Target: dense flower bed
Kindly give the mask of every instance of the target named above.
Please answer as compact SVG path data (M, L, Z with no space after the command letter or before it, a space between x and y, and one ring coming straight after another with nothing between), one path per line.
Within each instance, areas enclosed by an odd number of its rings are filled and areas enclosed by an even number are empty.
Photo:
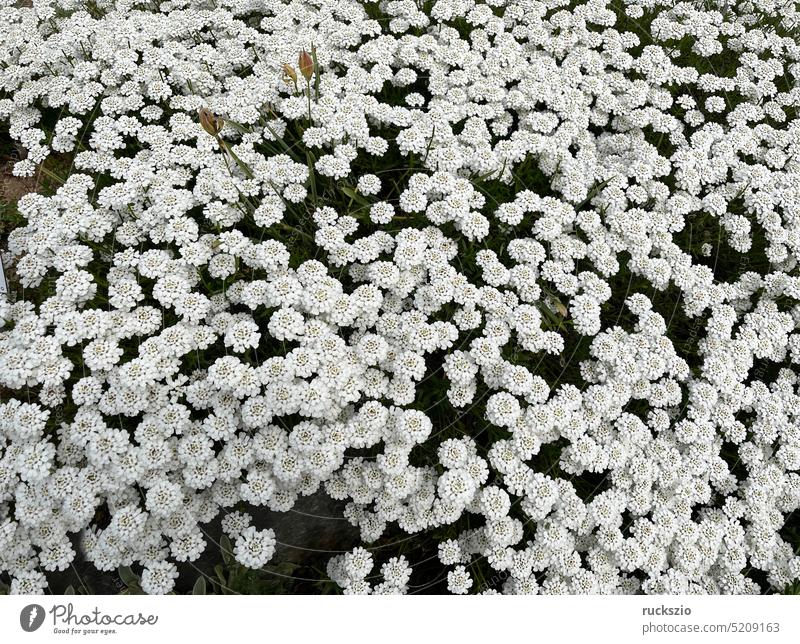
M281 535L252 520L258 508L287 512L299 497L320 491L345 503L345 517L360 530L363 547L331 559L326 573L347 593L406 593L420 561L436 557L451 593L756 593L781 590L800 576L796 511L800 501L800 334L800 138L796 4L768 0L737 2L473 0L290 0L198 2L34 0L32 9L5 0L0 25L0 118L26 153L13 172L30 176L54 157L70 160L54 194L28 194L17 203L25 222L7 239L21 296L0 306L0 569L16 593L42 592L49 572L67 569L79 548L100 571L133 566L149 594L173 590L179 562L195 561L208 546L203 526L221 515L238 563L256 569L271 561ZM370 549L390 530L433 535L439 550L404 557Z

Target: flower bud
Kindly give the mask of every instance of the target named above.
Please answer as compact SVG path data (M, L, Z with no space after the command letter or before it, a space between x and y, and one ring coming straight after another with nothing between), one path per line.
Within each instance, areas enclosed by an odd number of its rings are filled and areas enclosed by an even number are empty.
M303 77L308 81L313 76L314 64L312 58L304 49L299 56L298 62L298 66Z
M283 66L283 79L286 84L293 83L297 83L297 74L295 70L291 65L284 63Z
M200 109L199 114L199 122L205 131L212 136L216 138L222 129L225 121L220 117L216 115L205 107Z

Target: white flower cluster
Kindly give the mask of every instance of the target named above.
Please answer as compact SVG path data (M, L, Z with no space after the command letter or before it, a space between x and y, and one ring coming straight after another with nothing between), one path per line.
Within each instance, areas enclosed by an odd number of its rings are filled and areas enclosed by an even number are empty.
M408 590L408 584L412 571L407 561L403 556L391 558L381 566L380 572L383 579L380 583L371 584L367 577L373 568L373 555L361 546L350 552L333 557L329 562L327 571L330 578L342 588L345 594L374 594L378 595L395 594L405 594Z
M759 593L800 579L800 561L785 529L800 501L800 157L800 46L787 29L799 22L796 7L769 0L694 3L539 0L436 0L427 14L417 3L328 0L188 2L96 1L91 15L75 0L36 0L30 9L6 1L0 31L0 117L28 154L13 170L23 176L66 154L74 167L53 195L25 195L17 206L27 222L7 239L24 298L0 307L0 572L11 575L13 593L43 592L46 572L67 569L79 547L100 571L139 565L146 593L172 592L179 562L195 561L207 546L202 526L221 514L239 564L260 569L275 555L276 533L255 527L243 508L289 511L299 497L321 491L343 502L366 547L395 526L408 533L450 534L437 547L448 590L455 593ZM373 584L371 552L361 547L331 560L327 574L348 593L406 593L414 561L391 557ZM492 588L473 579L472 566L484 566L503 582ZM678 294L668 314L655 305L664 293ZM692 227L715 231L696 243Z

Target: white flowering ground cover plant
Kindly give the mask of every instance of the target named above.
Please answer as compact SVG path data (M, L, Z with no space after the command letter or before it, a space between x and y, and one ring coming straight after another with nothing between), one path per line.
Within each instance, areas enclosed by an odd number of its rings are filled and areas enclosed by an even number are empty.
M48 172L54 189L23 196L14 208L20 219L5 240L18 296L0 304L0 576L11 593L38 593L79 558L101 571L123 570L130 586L148 593L180 592L195 563L220 551L209 526L220 525L225 556L207 590L225 592L235 575L275 571L282 535L264 516L290 512L305 496L328 496L360 534L355 549L326 555L313 580L344 593L758 593L791 591L800 577L800 382L800 158L798 6L782 0L679 2L660 0L411 0L35 1L27 8L6 0L0 13L0 115L9 140L25 151L12 170L18 177Z

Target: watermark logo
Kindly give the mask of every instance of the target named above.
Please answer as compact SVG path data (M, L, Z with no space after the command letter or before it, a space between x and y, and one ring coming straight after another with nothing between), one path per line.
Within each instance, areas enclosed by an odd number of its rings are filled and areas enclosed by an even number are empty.
M23 630L27 632L34 632L43 624L45 617L45 611L43 607L37 604L31 604L26 606L21 610L20 617L20 624Z

